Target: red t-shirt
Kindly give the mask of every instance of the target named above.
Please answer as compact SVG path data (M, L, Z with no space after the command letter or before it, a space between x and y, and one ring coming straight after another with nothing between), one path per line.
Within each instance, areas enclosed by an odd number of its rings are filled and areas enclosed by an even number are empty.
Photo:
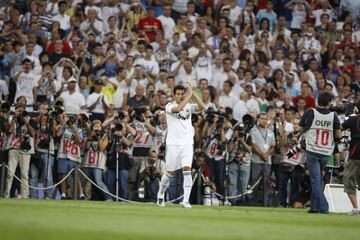
M145 30L146 35L150 42L152 42L155 40L155 36L154 31L151 31L152 28L154 28L158 31L162 31L162 26L160 21L161 20L155 19L144 18L140 20L138 24L138 30Z
M69 44L65 41L63 41L63 45L62 52L63 54L69 57L71 57L72 53L72 50ZM55 41L52 41L49 45L47 49L48 54L50 54L54 52L55 50Z
M312 96L308 95L310 96L305 97L305 110L309 109L310 108L315 108L316 106L315 100ZM304 98L300 95L295 97L292 99L292 103L293 102L296 107L297 105L297 103L299 99Z

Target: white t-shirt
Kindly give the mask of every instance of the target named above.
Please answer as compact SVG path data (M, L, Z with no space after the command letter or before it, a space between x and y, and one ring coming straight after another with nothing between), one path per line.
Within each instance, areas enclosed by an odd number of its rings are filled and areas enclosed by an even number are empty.
M233 110L234 106L238 100L233 96L229 94L230 95L221 95L219 98L219 107L224 107L222 108L228 107L232 108Z
M159 66L157 62L154 57L150 60L145 60L144 58L140 58L136 60L135 59L134 65L141 65L144 69L146 72L150 72L154 74L158 74L159 72Z
M242 122L242 117L246 114L248 113L248 109L245 102L243 100L239 100L234 106L233 111L233 118L238 121Z
M60 13L58 14L51 19L54 21L56 21L60 23L60 27L62 30L66 30L70 28L70 16L66 15L68 14L61 15Z
M25 73L24 72L20 74L16 83L16 92L15 96L14 101L20 96L25 96L26 98L27 104L33 104L34 101L33 96L33 88L36 86L38 78L36 76L33 72Z
M321 10L323 9L320 9L313 11L313 15L316 19L315 26L320 26L321 24L321 23L320 19L322 14L327 14L329 15L329 19L331 22L334 18L334 15L332 11L329 9L328 9L325 11Z
M136 86L140 84L144 86L146 89L146 87L148 83L148 79L146 78L138 80L134 78L131 83L129 90L129 97L133 97L135 94Z
M87 101L87 107L91 106L93 104L97 101L99 97L104 97L105 104L108 106L110 105L109 101L107 96L100 93L93 92L93 93L88 96ZM100 99L98 103L97 103L95 107L91 112L96 113L104 114L105 112L105 107L101 99Z
M270 61L269 64L272 70L279 69L277 68L282 69L283 67L283 60L277 61L279 60L274 59Z
M195 109L196 105L187 103L180 113L172 113L171 110L174 106L175 108L178 104L175 102L171 102L166 105L166 113L168 129L166 140L166 145L189 145L194 143L193 136L194 138L194 129L192 125L191 118L191 113L195 113Z
M108 80L117 85L117 88L115 92L113 93L112 98L112 104L114 104L115 108L121 108L124 100L124 94L128 94L129 92L129 88L126 83L125 81L118 82L116 78L111 78Z
M167 88L168 88L168 86L166 82L161 82L159 79L155 84L155 92L158 92L159 90L163 90Z
M67 92L63 92L60 96L63 100L64 107L66 112L77 112L81 110L81 106L85 106L86 104L84 96L79 92L77 91L73 92L75 93L70 94L69 91L65 91Z
M164 31L164 38L168 40L171 40L173 35L175 31L175 27L176 25L174 21L171 17L167 17L163 15L162 15L157 18L159 20L160 20L162 27Z
M210 56L209 55L207 56L200 56L195 64L195 69L198 79L200 79L204 78L208 80L208 82L211 78L212 72L212 60Z

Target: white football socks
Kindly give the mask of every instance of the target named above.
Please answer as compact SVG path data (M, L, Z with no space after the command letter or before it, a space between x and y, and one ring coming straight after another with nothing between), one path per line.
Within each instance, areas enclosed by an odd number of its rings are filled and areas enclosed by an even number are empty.
M189 200L191 192L192 184L192 180L191 171L183 171L183 179L184 177L183 186L184 195L183 202L185 203L189 203Z
M170 179L171 181L172 176L168 175L168 173L164 173L162 177L159 185L159 189L158 196L164 196L165 193L170 184Z

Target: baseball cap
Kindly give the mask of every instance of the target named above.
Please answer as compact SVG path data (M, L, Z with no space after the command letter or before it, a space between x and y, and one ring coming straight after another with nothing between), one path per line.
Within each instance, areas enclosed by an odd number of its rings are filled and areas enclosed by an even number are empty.
M68 81L68 83L74 82L77 83L77 80L73 77L71 77Z

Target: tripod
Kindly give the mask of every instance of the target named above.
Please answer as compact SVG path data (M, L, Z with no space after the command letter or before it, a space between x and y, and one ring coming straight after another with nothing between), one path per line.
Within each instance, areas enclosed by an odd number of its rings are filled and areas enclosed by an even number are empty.
M119 156L121 149L121 142L119 138L117 137L115 137L115 145L116 161L116 195L117 199L116 197L116 202L118 202L119 186Z

